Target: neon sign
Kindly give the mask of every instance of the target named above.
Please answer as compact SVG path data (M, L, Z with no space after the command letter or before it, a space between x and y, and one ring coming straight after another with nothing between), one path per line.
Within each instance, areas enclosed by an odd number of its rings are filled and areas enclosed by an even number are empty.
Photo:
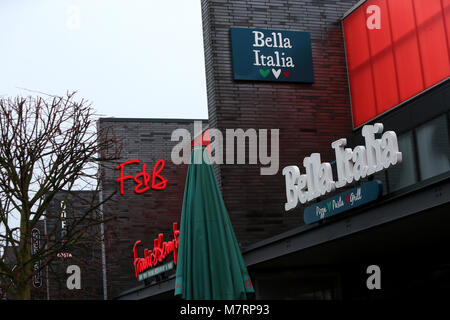
M137 185L135 186L134 191L139 194L144 192L150 189L149 183L150 181L150 176L152 179L151 184L151 188L155 190L161 190L166 188L168 180L161 175L161 171L163 170L165 163L164 159L159 159L155 164L153 168L152 175L146 172L147 164L145 163L143 164L142 171L134 176L130 175L124 176L124 166L132 164L138 164L141 162L138 160L129 160L122 163L116 166L115 169L120 169L120 176L114 180L120 183L120 192L123 196L124 192L124 180L129 179L133 179ZM156 178L160 180L159 182L156 182Z
M153 250L144 249L144 258L140 258L138 255L138 246L141 242L140 240L136 241L133 247L135 275L138 279L139 274L148 269L155 267L158 263L163 261L172 251L174 255L174 264L177 264L177 256L178 252L179 236L180 232L178 229L178 225L175 221L173 224L173 229L174 239L167 242L163 242L163 234L159 234L157 239L154 240L154 246Z

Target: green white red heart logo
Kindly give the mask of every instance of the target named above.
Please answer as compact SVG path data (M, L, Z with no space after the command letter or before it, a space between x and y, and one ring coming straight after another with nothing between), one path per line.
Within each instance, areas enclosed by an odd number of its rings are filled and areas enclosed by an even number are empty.
M262 77L263 76L265 78L269 75L270 71L270 69L265 70L263 69L259 69L259 71Z
M276 79L278 79L279 75L280 77L281 69L276 70L272 68L272 72Z

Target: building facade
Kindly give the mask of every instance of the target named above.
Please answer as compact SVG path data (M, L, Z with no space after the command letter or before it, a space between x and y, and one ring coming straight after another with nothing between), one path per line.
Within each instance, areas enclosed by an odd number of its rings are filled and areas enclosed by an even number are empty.
M251 164L247 156L245 164L221 164L218 169L219 180L226 206L256 291L256 299L363 299L446 296L450 287L450 261L444 253L449 242L450 165L449 126L450 98L449 94L450 58L450 3L446 1L389 0L347 1L251 1L215 0L202 2L202 11L209 117L209 126L224 132L228 129L279 129L279 171L273 175L260 175L261 163ZM387 169L368 176L286 212L286 181L282 169L296 164L304 173L303 158L319 152L322 162L330 162L333 178L338 176L336 155L331 143L345 137L348 149L364 144L363 126L383 123L383 132L395 131L403 161ZM313 81L290 81L299 69L289 69L288 61L269 62L267 51L279 47L279 53L272 52L275 60L288 55L291 43L282 40L287 31L309 32L313 74ZM322 201L341 198L354 190L361 190L376 182L383 189L375 199L339 214L327 215L312 222L306 218L309 207L318 208ZM118 298L125 299L169 297L173 290L174 281L169 279L156 285L129 291ZM247 45L250 49L248 56L235 54ZM381 276L381 284L371 283L375 276ZM241 147L249 150L249 138ZM250 61L254 64L250 67L244 65Z
M340 19L345 12L354 5L354 1L202 1L202 9L209 119L210 127L224 131L229 128L279 129L279 174L268 176L260 176L260 165L228 165L220 166L223 197L228 209L239 242L245 246L302 224L302 216L284 213L284 177L280 174L283 167L295 163L312 152L320 152L325 160L331 159L333 155L329 142L338 137L349 137L351 132L351 113L347 82L344 45L340 23ZM310 32L314 83L286 83L251 81L238 81L233 79L233 70L230 31L231 27L294 30Z
M51 258L40 255L42 258L36 262L33 267L41 269L31 278L31 299L36 300L97 300L103 298L101 235L100 226L97 222L102 220L91 218L98 216L99 212L95 209L98 202L97 192L91 191L73 191L69 192L59 191L49 204L42 219L38 221L32 232L31 241L31 253L35 254L41 249L55 252L55 256ZM8 248L5 263L12 266L16 264L15 256L12 248ZM70 245L66 244L68 232L74 238L78 238L76 244ZM76 236L71 232L74 222L78 231ZM5 297L10 300L10 294Z
M256 299L366 299L447 296L450 288L450 260L446 252L450 237L450 110L450 1L390 0L331 0L327 1L291 0L204 0L202 4L202 14L209 117L200 130L213 135L212 128L224 133L229 129L241 129L248 134L243 140L232 139L235 150L245 151L244 163L238 163L236 154L229 158L233 161L215 166L218 183L256 292ZM144 256L144 248L152 249L160 233L166 241L173 238L173 223L180 221L187 165L173 163L171 155L179 140L171 138L176 128L190 131L190 140L197 140L193 119L140 119L104 118L99 120L99 128L110 127L123 144L121 158L102 171L101 180L102 198L114 195L101 209L112 220L105 224L101 277L103 299L173 299L174 279L172 272L164 273L147 281L139 281L135 275L133 246L140 240L137 255ZM346 184L302 202L289 208L288 176L283 169L298 166L303 174L306 169L304 159L320 154L320 162L327 162L335 182L343 173L333 142L346 139L347 154L359 146L372 147L365 137L364 126L378 127L377 140L386 132L393 131L402 160L361 178L352 176ZM261 160L261 135L255 135L259 150L256 161L250 156L252 131L259 134L264 128L270 132L265 151L274 154L278 148L277 170L271 174L260 174L268 164ZM366 193L374 198L354 206L374 184L377 188ZM294 185L299 189L300 177ZM346 205L347 209L334 210Z
M178 144L180 140L171 141L172 133L177 129L184 129L193 134L193 119L137 119L101 118L99 124L100 128L110 128L112 133L118 138L122 145L121 158L103 169L102 176L102 197L114 196L101 208L105 215L112 217L111 221L105 224L106 290L106 298L111 299L130 289L144 287L144 281L139 281L135 275L133 247L137 241L142 241L138 248L139 256L143 257L145 248L152 249L156 238L162 233L165 241L173 239L173 222L180 222L181 211L187 168L186 164L175 165L171 160L171 153L174 146ZM132 178L124 179L122 184L117 180L121 175L121 167L124 175ZM207 127L207 121L203 120L203 124ZM138 181L142 182L140 187ZM160 183L160 188L156 187Z

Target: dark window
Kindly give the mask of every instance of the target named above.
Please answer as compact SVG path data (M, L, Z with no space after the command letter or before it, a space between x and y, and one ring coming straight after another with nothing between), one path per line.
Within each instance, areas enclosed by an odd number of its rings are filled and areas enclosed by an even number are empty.
M389 190L388 191L388 186L386 176L386 171L382 171L375 174L374 173L374 178L375 180L379 180L382 184L382 195L386 195L387 194Z
M439 175L450 170L450 148L448 130L446 115L443 115L422 125L415 129L416 133L418 153L420 173L423 180Z
M411 131L398 137L399 150L402 152L402 163L388 170L389 180L389 191L392 192L416 183L418 179L416 171L416 165L414 155L414 146L413 135Z

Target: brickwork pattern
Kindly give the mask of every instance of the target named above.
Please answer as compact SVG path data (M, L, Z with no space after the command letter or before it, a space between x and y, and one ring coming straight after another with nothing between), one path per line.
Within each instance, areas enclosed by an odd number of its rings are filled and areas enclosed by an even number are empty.
M123 141L122 158L105 170L102 187L104 198L115 190L118 192L106 203L103 210L106 216L111 216L115 219L105 226L108 299L112 298L125 291L143 284L134 277L133 256L132 249L135 241L141 240L140 255L143 256L144 248L153 249L153 241L162 232L166 241L173 238L172 223L180 220L187 169L187 165L173 165L170 156L172 149L178 142L170 140L172 131L179 128L185 128L193 134L193 120L123 119L105 118L100 120L100 127L109 127L113 129L113 134ZM165 165L161 175L169 181L165 190L149 190L140 194L133 192L136 184L132 179L125 180L123 196L119 191L119 183L114 180L120 175L120 170L114 169L115 165L131 159L139 159L141 164L133 164L125 166L124 175L135 175L142 171L142 164L147 163L146 171L151 174L154 164L160 159L165 159ZM203 119L203 125L207 127L207 121Z
M303 224L303 209L299 208L289 213L284 212L285 195L284 178L281 171L284 166L296 164L302 168L303 158L314 152L321 153L323 162L335 159L331 147L331 142L338 138L351 136L351 116L344 47L340 18L358 1L354 0L325 1L249 0L202 0L202 9L209 119L210 128L219 128L223 133L226 128L280 128L280 168L277 175L261 177L259 165L220 165L220 173L223 196L239 242L244 246ZM252 27L256 28L305 31L311 33L313 63L315 84L257 82L257 81L233 81L230 35L230 27Z

